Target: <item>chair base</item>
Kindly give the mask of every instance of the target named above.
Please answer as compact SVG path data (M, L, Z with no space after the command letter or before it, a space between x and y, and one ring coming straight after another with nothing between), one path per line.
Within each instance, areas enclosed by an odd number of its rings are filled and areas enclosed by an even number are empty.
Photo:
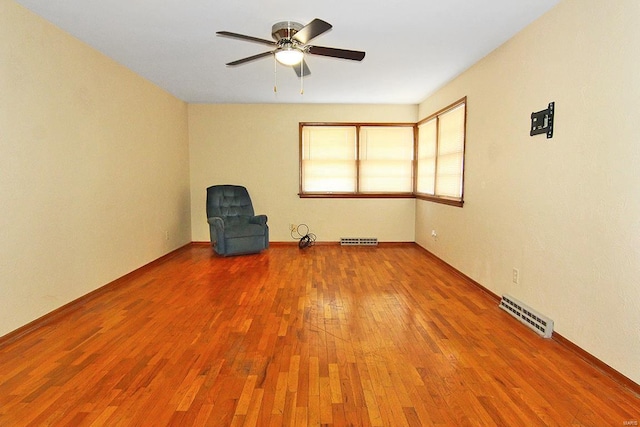
M212 248L218 255L223 256L243 255L259 253L268 248L268 242L265 242L265 236L251 236L253 237L248 237L228 239L225 241L223 246L212 243Z

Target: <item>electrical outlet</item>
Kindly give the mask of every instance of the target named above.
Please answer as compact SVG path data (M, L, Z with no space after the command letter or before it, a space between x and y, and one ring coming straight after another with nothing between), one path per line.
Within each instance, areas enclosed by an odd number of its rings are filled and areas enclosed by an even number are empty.
M165 232L165 240L168 241L169 239L169 233L167 229Z
M513 268L512 275L512 280L514 284L519 284L520 280L520 274L518 269L517 268Z
M297 225L295 224L290 224L289 227L292 232L297 230Z
M435 239L437 237L437 233L435 229L431 231L431 237L433 237Z

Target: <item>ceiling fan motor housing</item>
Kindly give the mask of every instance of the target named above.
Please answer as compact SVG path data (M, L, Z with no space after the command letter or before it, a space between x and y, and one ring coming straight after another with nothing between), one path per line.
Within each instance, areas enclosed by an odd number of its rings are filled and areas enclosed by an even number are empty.
M303 28L303 25L299 23L290 21L284 21L276 23L272 27L272 37L278 42L283 39L290 41L297 32Z

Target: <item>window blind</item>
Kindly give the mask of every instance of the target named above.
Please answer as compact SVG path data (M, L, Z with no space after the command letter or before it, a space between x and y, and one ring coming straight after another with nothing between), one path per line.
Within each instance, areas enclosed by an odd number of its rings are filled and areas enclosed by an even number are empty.
M413 127L406 127L362 126L360 130L359 147L359 191L373 193L411 193L413 185L412 179L413 143Z
M435 195L435 178L436 164L437 118L434 118L418 126L418 149L417 170L416 191L420 193Z
M462 104L442 114L438 118L438 141L437 145L438 149L436 168L435 191L436 195L455 198L461 198L462 194L462 181L464 152L465 130L465 105Z
M356 188L356 128L347 126L304 126L302 133L302 192L354 192Z

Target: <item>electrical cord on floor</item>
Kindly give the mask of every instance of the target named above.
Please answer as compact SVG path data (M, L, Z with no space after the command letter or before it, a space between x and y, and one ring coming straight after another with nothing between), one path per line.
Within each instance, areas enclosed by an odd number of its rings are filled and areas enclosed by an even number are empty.
M291 238L299 240L298 245L300 249L304 249L314 245L316 240L315 234L309 232L309 227L305 224L300 224L294 229L296 230L291 230Z

